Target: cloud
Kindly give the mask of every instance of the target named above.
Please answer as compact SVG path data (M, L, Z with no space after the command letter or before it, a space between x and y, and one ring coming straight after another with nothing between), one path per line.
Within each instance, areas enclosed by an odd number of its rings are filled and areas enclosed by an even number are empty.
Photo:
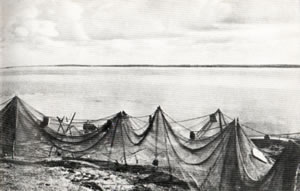
M240 1L238 0L229 0L232 8L232 15L229 20L238 22L247 23L273 23L300 22L300 1L298 0L253 0Z
M31 39L38 35L43 35L52 38L53 36L57 40L78 40L101 39L154 37L161 36L172 36L182 34L185 30L189 30L193 28L200 28L209 26L224 19L230 11L230 6L220 0L207 0L203 1L195 0L190 0L189 2L165 0L154 2L147 0L131 0L127 1L119 0L101 0L103 1L93 0L88 1L78 0L74 1L70 0L66 0L62 1L58 0L12 0L4 3L6 11L6 34L11 41L16 37L24 39ZM37 31L40 27L35 26L42 26L44 31Z
M6 2L3 1L3 3L6 11L4 13L4 29L5 33L4 34L6 39L11 41L18 40L34 42L39 39L46 38L54 40L87 40L88 38L85 33L80 20L81 16L81 12L82 8L75 3L71 1L63 1L51 0L52 1L25 0L20 1L14 0Z
M3 18L4 20L3 15L3 8L2 1L0 0L0 43L2 39L3 25L4 27Z
M1 1L3 6L3 28L4 36L5 40L11 40L17 38L18 40L21 38L25 38L29 37L30 33L34 33L32 34L36 33L30 29L30 26L26 26L31 22L32 22L34 18L36 18L38 12L37 8L33 5L30 5L26 3L19 1L19 3L12 1Z
M164 0L160 1L138 0L123 1L121 0L107 0L100 3L98 1L90 1L84 5L85 11L83 14L85 30L94 39L132 38L146 37L144 38L170 35L170 36L182 34L187 30L194 28L201 28L209 26L223 19L227 16L230 11L230 7L225 3L220 0L210 0L200 1L196 0L184 1L178 1Z
M298 64L300 59L299 51L300 49L300 29L292 25L284 25L280 26L274 25L263 26L250 24L246 26L242 25L233 27L230 25L223 27L222 31L218 30L208 30L200 32L195 31L184 36L169 38L124 39L119 39L75 42L71 41L50 43L46 46L39 44L10 43L6 49L6 55L7 61L4 65L23 65L27 63L33 65L70 64L89 64L93 65L100 64L106 65L113 64L154 64L158 65L167 64L248 64Z
M71 64L282 64L299 64L299 33L300 27L295 22L300 9L292 7L296 5L296 0L274 0L270 4L268 0L251 0L247 1L229 0L191 0L185 1L163 0L158 1L146 0L62 0L0 0L3 6L3 26L2 52L5 57L4 65ZM287 25L283 21L292 22Z
M121 38L145 38L170 37L183 35L192 30L196 30L200 31L216 27L216 24L226 21L247 23L250 22L282 22L299 20L300 16L300 8L298 0L249 0L245 1L231 0L191 0L185 1L163 0L156 1L146 0L88 0L12 0L8 1L0 0L4 4L5 26L6 35L11 40L18 39L31 40L37 37L47 38L57 40L71 40L75 41L116 39Z
M45 20L29 20L24 22L23 22L18 25L15 26L12 34L14 35L14 38L19 39L24 39L28 38L32 39L36 39L40 37L54 37L58 36L58 33L56 29L55 30L55 25L53 22Z
M82 20L81 21L83 9L79 4L69 0L59 1L61 0L56 0L48 3L46 2L40 5L41 12L39 18L41 19L45 19L50 20L55 23L57 32L59 33L58 40L88 40L88 36L86 35L85 30L83 27ZM44 5L48 5L45 9Z

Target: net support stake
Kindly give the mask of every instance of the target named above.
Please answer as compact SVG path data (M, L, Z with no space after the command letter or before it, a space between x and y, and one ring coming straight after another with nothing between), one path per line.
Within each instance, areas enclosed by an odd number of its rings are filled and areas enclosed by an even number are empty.
M156 114L155 118L156 116L156 125L155 140L155 158L156 160L158 155L157 151L158 137L158 120L157 113ZM157 112L158 112L159 108L158 108Z
M117 115L116 123L113 130L113 134L111 140L109 154L107 164L108 168L110 163L112 151L114 143L114 141L116 133L119 123L119 115Z
M12 150L12 159L14 159L15 152L16 142L17 137L15 136L17 136L16 131L17 133L18 123L19 118L18 116L19 112L18 114L18 102L16 99L16 103L15 116L16 120L15 118L15 125L14 123L15 127L14 138ZM18 98L17 95L16 98Z
M223 131L222 126L222 111L221 113L220 109L218 109L219 121L220 131L222 132Z
M52 145L49 152L48 157L50 157L52 152L53 146L54 145Z
M172 169L169 156L167 141L167 134L166 136L167 131L165 118L163 116L163 120L164 130L165 131L164 134L165 142L166 152L167 158L169 169L169 173L170 175L169 180L172 181Z
M12 159L14 159L15 147L16 142L15 139L13 143L12 154Z
M72 126L71 125L73 121L76 114L76 113L75 111L71 119L69 124L68 125L66 132L66 134L69 130L70 132L71 137L72 135L72 131L71 130Z
M121 119L121 124L120 122L121 126L121 133L123 145L123 150L124 164L127 165L126 153L124 152L126 151L125 147L125 143L123 133L123 121L124 117L122 114Z

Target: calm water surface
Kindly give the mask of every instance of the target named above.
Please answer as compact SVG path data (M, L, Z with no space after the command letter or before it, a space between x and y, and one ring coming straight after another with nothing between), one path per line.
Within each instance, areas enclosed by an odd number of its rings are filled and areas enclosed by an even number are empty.
M18 95L28 103L45 114L55 116L71 115L74 111L78 112L76 118L100 118L123 110L132 115L137 116L151 114L159 105L176 120L204 115L213 112L219 108L228 115L234 117L239 117L242 122L266 132L300 132L300 69L262 69L216 68L99 68L67 67L45 67L43 68L28 68L4 69L0 70L1 93L0 97L1 103L14 95Z

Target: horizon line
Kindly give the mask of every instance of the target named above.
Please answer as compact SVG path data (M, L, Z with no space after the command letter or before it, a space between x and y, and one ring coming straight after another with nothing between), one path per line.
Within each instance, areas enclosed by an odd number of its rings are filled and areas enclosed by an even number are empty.
M10 66L0 67L0 69L7 69L20 68L41 67L104 67L102 68L109 67L114 67L119 68L142 67L149 68L147 67L160 68L300 68L300 65L294 64L264 64L260 65L250 64L242 65L226 64L222 64L202 65L190 65L186 64L180 65L158 65L142 64L138 65L138 64L117 65L94 65L74 64L60 64L56 65L28 65L14 66Z

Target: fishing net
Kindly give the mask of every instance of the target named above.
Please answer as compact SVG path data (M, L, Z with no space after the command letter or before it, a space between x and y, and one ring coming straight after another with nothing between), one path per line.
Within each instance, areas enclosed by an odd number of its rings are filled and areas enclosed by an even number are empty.
M272 190L279 191L295 189L295 181L299 162L300 150L298 145L292 142L288 145L275 162L258 149L247 136L244 130L236 120L230 121L226 120L220 110L207 116L180 121L175 121L159 107L151 116L133 117L123 111L101 119L93 120L75 120L65 121L61 118L49 117L50 121L45 126L44 121L46 116L33 108L17 97L15 97L3 107L0 113L0 154L5 155L12 155L27 158L45 158L54 154L65 156L91 158L108 162L107 164L141 165L152 166L156 172L161 172L170 176L169 183L172 183L174 177L185 182L191 190L222 190L226 191L235 190ZM88 123L93 125L94 130L87 132L83 126ZM195 134L191 138L191 132Z

